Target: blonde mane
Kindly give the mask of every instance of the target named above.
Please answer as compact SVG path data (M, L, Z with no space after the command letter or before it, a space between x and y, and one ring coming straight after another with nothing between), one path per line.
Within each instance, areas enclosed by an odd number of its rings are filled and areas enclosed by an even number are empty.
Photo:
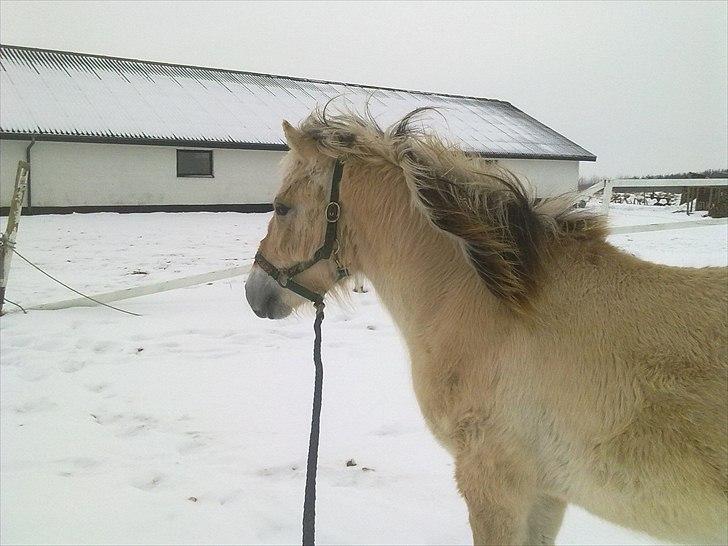
M400 169L413 194L413 203L435 227L459 239L470 262L491 292L515 310L522 311L529 309L543 272L543 263L551 249L568 240L580 239L605 240L606 230L603 220L589 213L573 210L578 194L569 195L537 201L514 174L491 161L471 154L415 127L414 122L419 114L430 109L422 108L409 113L397 123L383 130L370 115L342 114L326 115L326 111L316 111L301 123L300 130L317 145L320 152L344 161L357 161L379 169Z

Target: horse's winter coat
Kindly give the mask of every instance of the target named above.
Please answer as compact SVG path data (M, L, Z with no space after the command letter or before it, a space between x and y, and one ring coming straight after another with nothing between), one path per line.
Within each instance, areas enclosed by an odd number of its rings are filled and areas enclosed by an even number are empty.
M411 116L386 131L369 120L349 115L330 117L314 114L297 129L283 123L290 147L275 215L259 250L279 268L310 258L323 239L325 201L334 157L344 162L338 259L353 272L367 276L408 342L416 395L429 428L455 459L457 484L468 506L476 544L553 544L567 503L576 503L604 519L672 541L725 543L728 539L728 275L725 268L678 268L644 262L609 245L602 220L573 210L572 201L561 199L534 202L510 173L410 129ZM279 319L305 301L277 285L255 267L246 286L247 299L258 315ZM296 279L320 293L335 287L335 264L323 261Z

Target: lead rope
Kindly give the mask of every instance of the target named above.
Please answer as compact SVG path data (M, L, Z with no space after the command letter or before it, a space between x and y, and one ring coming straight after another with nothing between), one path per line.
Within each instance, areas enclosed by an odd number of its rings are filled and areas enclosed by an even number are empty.
M283 288L291 291L312 302L317 310L314 325L315 338L314 347L315 380L309 446L307 460L306 480L302 526L303 530L302 537L303 546L315 546L315 511L317 466L322 395L323 367L321 360L321 326L324 316L324 307L323 296L296 282L294 278L320 261L329 259L333 254L337 269L337 281L348 275L348 271L339 263L338 254L337 227L341 211L339 200L339 184L342 178L343 166L340 160L335 159L331 184L330 199L325 211L327 223L323 245L317 250L311 260L300 262L284 269L280 269L271 264L259 250L256 254L254 264L256 264Z
M321 358L321 325L324 318L324 303L322 301L314 304L316 308L316 316L314 324L315 339L313 352L315 369L315 376L313 402L310 434L307 463L305 493L302 525L303 529L302 542L303 546L315 546L315 510L317 465L322 395L323 369Z

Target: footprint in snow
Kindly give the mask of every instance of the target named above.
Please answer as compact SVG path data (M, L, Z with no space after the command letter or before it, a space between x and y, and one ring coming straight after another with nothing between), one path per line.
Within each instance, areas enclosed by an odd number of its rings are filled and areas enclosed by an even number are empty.
M299 476L303 474L298 464L290 464L290 465L271 467L267 467L257 471L256 475L263 477L285 478L293 476Z
M108 352L114 347L119 345L115 342L107 341L99 341L94 344L92 348L94 352L99 353L103 353Z
M100 383L98 384L86 385L87 390L91 392L99 394L108 388L108 384L104 383Z
M155 428L158 424L158 420L150 416L141 414L136 414L130 420L131 424L116 434L117 437L130 437L137 436Z
M90 413L89 415L93 421L99 424L106 425L117 422L123 419L125 417L121 414L116 414L108 416L102 415L99 413Z
M221 496L218 500L220 505L224 505L234 501L242 495L243 491L242 489L235 489Z
M23 348L28 346L32 344L34 340L34 336L25 335L15 335L10 338L8 345L9 347L18 348Z
M49 376L49 372L45 369L39 366L35 366L27 363L26 364L18 368L18 376L22 379L29 382L36 382L44 379Z
M37 399L39 400L29 401L15 407L14 411L19 414L26 414L35 413L53 410L57 407L57 404L46 399Z
M284 330L267 329L268 335L276 336L287 339L299 339L303 337L308 335L308 332L304 333L305 332L295 332Z
M76 360L72 360L64 363L61 367L61 371L65 373L74 373L79 371L87 366L87 361Z
M37 339L33 345L34 349L47 352L51 351L55 351L59 349L59 345L63 343L59 343L58 339L53 337L42 337L44 338Z
M24 380L32 383L41 381L50 376L48 372L41 370L38 369L34 370L24 370L18 375Z
M207 442L210 438L198 431L189 431L184 434L190 438L190 440L181 443L177 446L177 450L181 455L200 450L202 448L207 446Z
M63 470L59 471L58 475L65 477L70 477L74 475L93 468L99 465L101 463L93 458L79 457L72 458L60 459L55 462L62 466Z
M131 437L136 436L145 432L149 430L149 426L145 424L142 424L134 426L128 428L123 431L116 434L117 437Z
M151 491L158 487L163 481L163 475L159 474L151 477L146 476L133 479L129 482L131 486L144 491Z
M206 446L205 443L198 440L193 440L188 442L184 442L177 445L177 452L183 455L197 451Z
M412 428L395 424L387 424L377 429L372 431L372 434L379 436L398 436L410 433L414 430Z

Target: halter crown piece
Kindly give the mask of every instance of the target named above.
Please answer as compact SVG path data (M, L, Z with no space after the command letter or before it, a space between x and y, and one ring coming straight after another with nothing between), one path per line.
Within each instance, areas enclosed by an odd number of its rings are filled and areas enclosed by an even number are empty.
M332 178L329 203L326 208L326 219L327 223L324 242L311 259L307 261L297 263L287 268L278 268L274 266L259 252L255 256L254 264L258 265L281 286L311 301L318 309L323 307L323 296L307 288L295 281L294 277L313 266L320 261L329 259L334 253L335 259L338 250L337 229L341 211L341 207L339 203L339 188L343 170L343 164L337 158L335 162ZM348 276L348 271L337 262L337 280Z
M274 267L259 251L255 257L254 264L257 264L281 286L313 302L316 309L314 353L315 375L312 416L307 463L306 482L302 525L303 529L302 542L304 546L315 546L315 508L317 463L322 395L323 367L321 360L321 326L324 316L324 307L323 296L303 286L294 280L295 276L308 269L320 261L329 259L333 253L337 268L337 280L347 276L348 272L339 262L337 256L338 249L337 228L341 210L339 202L339 187L343 170L343 164L337 159L334 165L329 202L326 208L326 229L324 242L311 259L283 269Z

